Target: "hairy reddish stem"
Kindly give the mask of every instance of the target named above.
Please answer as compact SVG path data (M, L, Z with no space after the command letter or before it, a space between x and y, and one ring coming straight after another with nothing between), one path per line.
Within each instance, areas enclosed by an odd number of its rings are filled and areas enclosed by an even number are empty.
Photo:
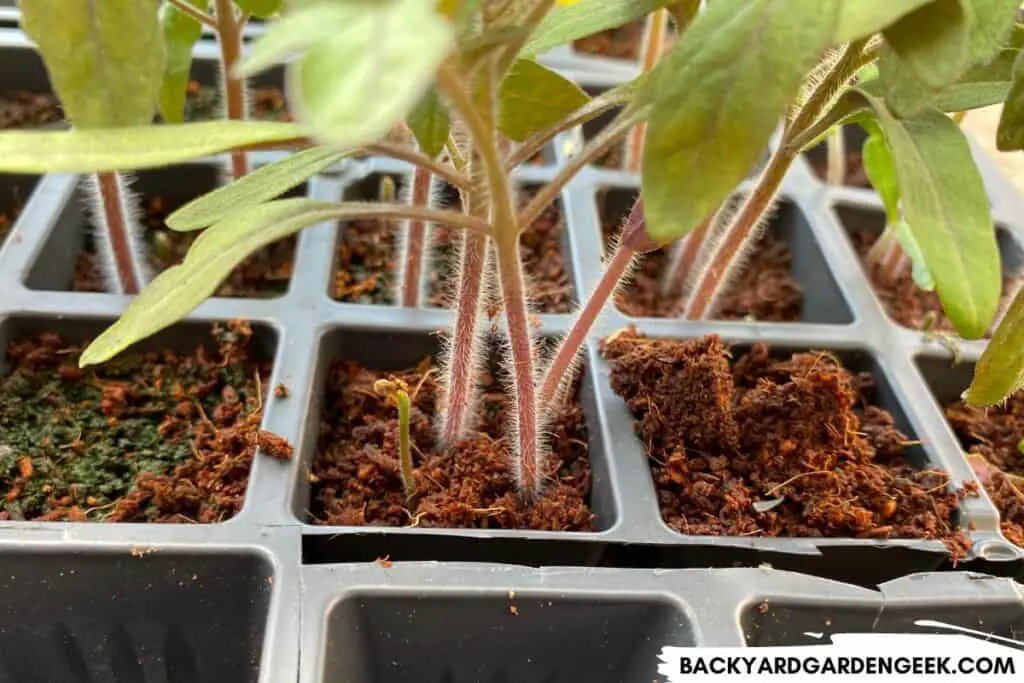
M700 271L685 306L683 317L692 320L703 319L712 312L714 303L726 279L726 275L736 260L753 231L773 202L781 186L785 174L795 157L794 153L783 146L774 153L764 170L754 190L747 198L734 219L725 230L721 240L711 251L708 261Z
M634 233L644 230L642 202L638 199L630 213L622 232L622 236L598 283L574 321L568 333L562 340L545 374L538 397L538 405L547 407L558 400L572 373L576 358L586 338L607 302L612 297L630 268L637 251L631 245L637 241Z
M240 57L242 46L242 29L231 0L215 0L218 41L220 47L225 91L225 98L227 119L240 121L247 119L246 94L244 81L234 76L234 68ZM249 170L247 153L243 151L236 150L231 152L232 175L236 179L243 177Z
M646 21L641 53L641 66L644 73L651 71L654 67L664 51L667 35L669 12L664 8L651 13ZM625 167L629 172L638 173L641 167L646 129L646 122L642 121L635 126L629 134L625 149Z
M122 293L132 295L138 294L142 286L135 267L135 256L131 244L129 217L124 214L124 199L121 195L117 174L112 172L96 174L105 222L105 228L108 234L113 256L115 271Z
M420 283L427 230L427 222L420 220L411 220L405 232L404 259L401 276L401 302L404 307L416 307L420 305ZM413 172L411 195L411 201L414 206L427 206L430 200L432 177L430 172L418 167Z
M482 356L479 349L480 323L484 301L488 238L484 236L465 231L462 233L456 306L456 318L447 358L447 386L445 398L445 408L442 413L439 441L442 446L450 447L467 433L471 425L476 404L477 372ZM486 205L480 206L479 194L475 200L470 194L467 208L469 213L486 214Z

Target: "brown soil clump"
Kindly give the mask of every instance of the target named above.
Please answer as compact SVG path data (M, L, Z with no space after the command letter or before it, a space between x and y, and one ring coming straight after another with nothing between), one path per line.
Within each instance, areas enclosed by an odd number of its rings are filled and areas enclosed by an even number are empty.
M33 128L55 123L63 120L63 115L57 99L54 95L46 93L36 93L21 91L7 91L0 94L0 130L24 128Z
M792 257L789 247L776 231L768 227L748 252L748 256L721 296L715 320L745 320L788 322L801 320L803 296L799 285L791 275ZM668 246L641 256L632 278L616 295L615 304L620 311L631 317L678 317L685 303L678 291L667 294L662 293L662 280L670 262L672 246ZM602 226L606 244L612 245L611 236L620 230L622 217L607 215L607 211L602 211Z
M798 537L914 538L944 540L955 559L964 556L970 541L955 528L956 511L965 491L949 492L949 475L939 470L916 471L904 458L912 444L894 425L893 416L875 404L875 382L869 373L852 374L827 352L801 353L779 360L772 357L767 346L760 343L734 361L718 336L684 341L647 339L630 328L602 341L602 354L612 362L611 384L637 418L636 431L646 446L664 521L680 533L698 535Z
M10 372L0 380L0 475L5 493L0 501L0 520L221 523L241 510L257 442L264 439L259 428L271 365L250 355L251 329L244 323L214 326L215 347L200 345L191 356L168 350L125 354L97 368L78 369L77 359L82 347L66 344L57 334L47 333L15 341L6 349Z
M266 298L281 296L286 291L292 274L295 243L295 237L290 237L262 248L233 270L216 292L216 296L227 297ZM147 246L146 253L151 271L157 274L183 261L192 243L202 232L175 232L166 226L165 219L188 200L169 201L161 197L150 197L143 200L141 221L142 237ZM72 291L87 292L107 292L99 263L100 256L95 252L95 245L90 238L78 259L72 284Z
M968 408L960 399L945 406L945 416L956 433L964 449L973 456L983 458L989 467L975 466L975 470L1000 513L1002 531L1009 540L1019 546L1024 547L1024 449L1024 394L1018 392L1002 405L986 409Z
M371 219L357 219L346 222L339 228L340 232L336 248L333 298L341 302L368 304L391 304L394 300L395 275L397 267L397 226L394 222Z
M954 326L944 312L938 294L934 291L925 291L915 284L910 268L893 283L888 283L877 266L871 267L863 261L878 237L877 232L869 228L852 227L848 230L850 237L868 275L875 292L889 316L899 324L910 329L932 331L950 334L955 333ZM1012 286L1012 279L1004 277L1002 305L1006 305L1008 296ZM991 337L992 329L986 331L986 337Z
M415 369L399 373L375 372L346 361L331 364L321 421L318 451L310 478L312 485L312 517L317 524L352 526L407 526L460 528L527 528L539 530L582 531L594 530L594 516L587 505L591 480L586 428L581 407L573 402L548 425L547 485L540 500L528 507L521 502L515 486L505 428L510 416L509 400L494 372L482 373L478 428L449 450L435 450L437 406L441 390L438 375L427 359ZM413 388L410 429L418 497L408 502L401 484L398 462L398 423L396 409L374 391L375 381L395 377Z

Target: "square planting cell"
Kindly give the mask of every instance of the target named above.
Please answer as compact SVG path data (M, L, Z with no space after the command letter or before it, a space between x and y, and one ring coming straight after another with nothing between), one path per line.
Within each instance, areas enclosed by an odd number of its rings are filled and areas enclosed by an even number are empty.
M1024 396L1020 392L999 405L984 409L969 408L960 398L970 384L976 367L972 361L953 364L948 358L919 354L914 361L942 409L949 425L958 439L975 473L1000 513L1000 531L1009 541L1024 549L1024 427Z
M695 645L694 628L681 609L671 603L645 596L613 596L530 591L459 595L433 595L428 591L411 595L386 595L372 592L352 594L334 604L326 617L327 636L321 647L323 683L499 683L520 681L617 683L621 681L652 681L657 679L658 652L667 644L680 646Z
M0 248L4 244L26 203L39 180L38 176L15 174L0 175Z
M950 490L950 479L937 456L920 444L881 364L870 353L854 348L819 351L793 347L738 344L727 346L716 336L683 341L650 338L626 329L603 341L602 349L611 366L611 389L624 399L635 420L639 443L648 456L663 521L674 531L691 536L901 539L935 539L945 541L953 556L963 556L968 546L961 527L960 493Z
M257 442L267 452L277 452L275 438L260 430L263 397L268 395L276 337L271 329L234 323L206 324L179 324L100 366L78 369L77 358L82 345L112 321L30 318L9 318L0 325L0 347L6 351L0 373L0 485L6 496L0 502L0 519L15 521L74 521L215 523L227 520L241 511Z
M0 554L0 598L5 606L0 616L0 683L254 683L258 680L274 572L267 559L245 552L211 552L200 549L134 553L125 547L113 552L80 549L72 555L9 547Z
M128 177L126 200L137 215L136 254L142 258L151 277L181 261L199 232L175 232L166 227L164 221L173 211L219 186L222 168L213 163L193 163L143 171ZM112 285L109 276L112 260L99 237L98 219L101 214L92 176L85 176L77 197L65 207L28 275L26 284L33 289L88 292L110 292ZM250 298L267 298L283 295L288 288L292 272L295 238L289 237L262 248L236 268L218 288L215 296ZM287 193L287 197L304 196L307 188L303 185Z
M573 404L546 426L551 455L546 462L559 468L550 474L541 500L529 508L519 501L504 424L511 414L500 371L493 361L482 370L476 424L449 452L435 447L442 428L438 413L441 377L435 366L440 339L425 333L338 330L325 337L320 356L314 405L310 411L310 424L319 425L318 440L307 439L302 459L308 465L310 489L302 485L296 501L296 512L316 525L459 528L580 532L604 530L615 524L617 518L604 448L589 437L594 417L594 396L589 372L584 371ZM396 408L374 390L377 380L394 378L406 383L413 404L410 429L417 495L410 505L403 491L397 460L398 426Z
M403 225L396 221L382 221L374 219L358 219L339 223L331 297L345 303L397 305L398 270L405 256L402 252ZM560 201L556 201L520 237L523 267L528 279L533 310L539 313L565 314L571 311L575 301L566 228ZM452 307L459 280L460 249L466 231L434 225L426 231L424 261L419 285L423 294L422 305L433 307ZM408 193L409 175L373 174L347 188L344 199L350 201L380 198L384 178L389 177L395 186L397 197ZM457 190L446 184L434 189L435 207L458 211L461 205ZM525 204L537 188L526 186L519 190L520 205Z
M909 264L906 260L900 261L901 251L879 249L872 251L885 227L886 219L883 210L843 203L834 205L834 210L859 257L875 293L889 317L902 326L914 329L931 329L943 332L953 332L953 326L942 311L941 303L936 293L923 290L914 281ZM996 235L1003 268L1003 306L1008 306L1019 287L1024 268L1024 248L1008 228L996 225Z
M751 246L720 298L715 319L766 322L798 321L819 323L844 324L852 322L852 314L830 269L805 214L791 201L783 199L755 244ZM630 282L622 288L615 301L618 310L631 317L678 317L682 312L684 287L689 286L685 272L694 273L694 267L674 266L674 263L700 263L699 242L692 245L688 239L642 256ZM637 194L636 189L606 188L598 191L596 199L606 254L614 243ZM672 266L679 270L672 283L668 274Z

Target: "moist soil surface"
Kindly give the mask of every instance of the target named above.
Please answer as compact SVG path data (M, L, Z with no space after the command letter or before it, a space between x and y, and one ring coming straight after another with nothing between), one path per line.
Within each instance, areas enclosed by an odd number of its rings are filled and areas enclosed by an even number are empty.
M316 524L351 526L406 526L458 528L528 528L538 530L593 531L595 518L588 506L591 478L586 429L582 410L576 402L566 406L545 429L548 438L547 483L542 498L528 507L520 501L512 474L509 443L505 428L510 414L509 400L494 369L482 373L477 428L447 451L435 448L440 377L427 358L414 370L393 373L372 371L350 362L336 361L330 366L316 458L309 478L312 486L311 517ZM398 423L396 409L373 390L377 379L399 378L408 385L412 399L410 430L418 496L411 502L407 501L400 479L398 463Z
M270 362L254 359L250 350L251 329L242 322L214 327L215 344L199 345L191 356L167 350L123 355L97 368L79 369L77 363L82 347L68 344L56 334L46 333L17 340L6 348L10 370L0 381L0 474L5 495L0 500L0 520L215 523L226 520L240 511L257 443L278 446L278 455L290 453L290 446L258 428L271 370Z
M295 237L290 237L261 249L233 270L216 292L216 296L229 297L268 298L283 295L287 289L293 268ZM151 272L155 274L181 262L185 257L189 248L200 232L175 232L165 226L165 219L188 200L171 201L158 196L142 198L140 217L141 235L147 247L146 254ZM88 292L108 292L100 266L100 257L90 236L78 258L71 291Z
M947 404L944 408L945 415L964 447L971 456L972 465L1001 515L1001 529L1005 536L1016 545L1024 547L1024 442L1024 395L1018 392L1002 405L986 409L970 408L959 400ZM976 458L984 458L980 463Z
M800 320L803 296L799 285L791 275L792 256L788 246L770 226L749 250L747 257L721 297L715 320L745 320L788 322ZM685 302L678 289L667 294L662 291L663 276L670 262L672 247L665 247L642 256L634 271L631 281L620 289L615 300L618 310L632 317L679 317ZM607 245L611 245L612 234L617 235L626 216L611 215L609 203L605 203L602 209L602 230ZM606 252L611 254L611 246L606 246Z
M63 122L64 114L57 97L48 93L35 93L23 91L0 91L0 129L33 128ZM221 118L223 114L217 87L201 85L195 81L190 81L187 86L185 110L185 120L190 121L200 121ZM290 121L292 118L282 91L278 88L268 87L249 88L251 118L262 120Z
M718 336L685 341L648 339L628 328L601 342L602 354L612 362L611 387L625 399L636 420L635 428L648 453L662 516L668 525L683 534L737 536L895 538L942 539L955 559L964 556L970 541L956 529L955 514L964 491L950 492L944 471L915 469L905 458L913 443L894 426L893 416L876 404L876 385L870 373L853 374L827 353L817 351L773 359L766 344L756 343L749 352L732 354Z
M871 282L873 289L881 301L888 315L899 324L912 329L951 334L955 332L954 326L944 312L938 294L934 291L926 291L917 286L909 269L893 282L886 281L879 267L871 267L863 261L878 237L878 232L870 228L848 226L851 239ZM1007 295L1012 284L1011 279L1004 279L1002 305L1006 304ZM986 337L991 336L991 329L986 333Z
M396 272L398 268L397 230L393 224L385 225L375 220L353 220L341 227L335 259L334 299L349 303L380 304L395 304ZM564 226L559 206L555 203L521 234L521 252L523 268L528 284L532 309L538 313L569 313L573 309L574 298L562 245ZM462 231L436 226L428 232L428 262L424 265L427 278L426 305L434 307L450 308L453 304L454 289L457 285L457 264L458 246ZM501 312L496 302L488 311L490 317L498 316ZM459 210L457 205L445 208Z

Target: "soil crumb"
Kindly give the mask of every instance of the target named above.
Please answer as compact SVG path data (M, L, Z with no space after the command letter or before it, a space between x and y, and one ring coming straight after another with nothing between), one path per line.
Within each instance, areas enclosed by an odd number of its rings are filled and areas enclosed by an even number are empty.
M585 421L581 407L576 402L566 406L548 425L547 483L542 498L529 507L520 502L511 468L510 448L505 431L512 408L494 369L483 372L480 379L479 424L471 434L446 451L435 448L440 376L427 358L414 370L392 373L371 371L350 362L336 361L330 366L316 458L313 465L311 516L316 524L351 526L407 526L461 528L527 528L539 530L582 531L594 530L594 516L588 506L591 478ZM407 501L401 484L398 461L398 423L396 409L373 390L377 379L399 378L413 390L410 430L418 496L413 502Z
M889 316L899 324L910 329L951 334L955 333L955 328L945 313L938 295L935 291L927 291L920 288L914 281L909 269L894 282L890 283L883 276L880 268L869 266L865 260L867 255L878 238L878 231L868 227L848 226L850 237L868 275L875 292ZM1004 278L1001 306L1009 305L1009 294L1012 290L1013 282L1012 278ZM985 336L990 337L994 329L989 328Z
M233 270L216 292L217 297L270 298L280 296L286 292L292 274L295 243L295 237L289 237L269 245L258 251ZM140 221L143 239L147 247L146 254L151 272L157 274L183 261L191 245L201 232L175 232L164 224L167 217L191 198L171 200L159 196L143 197ZM76 263L72 291L87 292L108 292L100 267L100 256L95 252L96 246L91 236Z
M8 129L31 128L45 126L63 121L63 115L58 100L54 95L47 93L37 93L22 91L5 91L0 94L0 130Z
M986 409L969 408L960 400L945 405L945 415L961 442L962 446L971 456L983 458L991 468L974 467L976 472L1000 513L1002 533L1014 544L1024 548L1024 392L1018 392L1001 405Z
M696 535L942 539L955 559L965 556L970 540L956 529L957 508L966 491L950 492L948 474L939 470L916 470L905 458L913 443L895 427L893 416L876 404L876 385L870 373L851 373L826 352L800 353L780 359L772 356L768 347L760 342L734 360L729 350L716 335L687 341L649 339L628 328L602 341L602 354L612 362L611 387L624 398L637 421L634 427L647 449L663 518L675 531Z
M241 509L260 432L262 405L271 371L270 362L254 359L250 346L252 330L241 322L214 326L215 346L199 345L191 356L167 350L125 354L97 368L78 369L77 359L83 347L70 345L53 332L16 340L6 349L10 372L0 380L0 476L5 494L0 502L0 520L214 523L233 517Z
M773 227L769 225L748 252L748 255L721 296L715 319L784 322L800 321L802 317L803 292L792 275L792 254L787 244ZM685 303L678 287L666 294L662 289L664 275L670 264L672 249L669 245L640 257L632 278L616 295L615 304L621 312L632 317L679 317ZM611 208L611 202L605 202L602 211L602 227L606 245L606 253L610 253L626 215L617 215Z
M339 238L336 246L333 296L335 300L347 303L374 304L392 304L395 299L395 276L398 265L397 240L398 222L369 219L357 219L346 222L339 227Z

